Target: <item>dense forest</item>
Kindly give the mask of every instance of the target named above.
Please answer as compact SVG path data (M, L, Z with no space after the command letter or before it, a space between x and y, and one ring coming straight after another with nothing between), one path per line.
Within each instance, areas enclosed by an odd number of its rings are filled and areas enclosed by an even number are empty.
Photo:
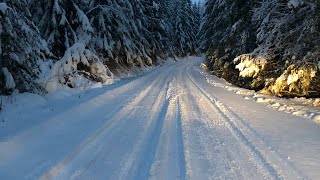
M191 0L0 0L0 94L10 95L14 92L30 92L45 95L47 86L52 82L64 84L70 87L77 87L86 80L90 81L105 82L111 79L113 75L119 71L133 67L139 67L155 65L161 63L169 57L183 57L194 53L197 46L195 39L200 23L199 6L192 4Z
M320 49L320 20L319 1L308 0L205 0L205 12L202 18L203 6L194 3L190 0L14 0L0 0L0 94L9 95L15 92L30 92L40 94L45 94L52 83L64 84L72 88L80 86L90 81L101 82L108 82L113 76L130 69L160 64L170 57L183 57L193 54L205 52L208 66L213 73L238 86L284 97L293 97L298 96L317 97L320 93L319 59Z
M320 95L320 76L319 71L320 65L319 60L320 56L320 16L319 5L320 1L312 0L207 0L205 16L199 34L200 49L206 53L206 57L209 68L216 75L223 78L232 83L250 89L259 90L282 97L305 96L314 97Z

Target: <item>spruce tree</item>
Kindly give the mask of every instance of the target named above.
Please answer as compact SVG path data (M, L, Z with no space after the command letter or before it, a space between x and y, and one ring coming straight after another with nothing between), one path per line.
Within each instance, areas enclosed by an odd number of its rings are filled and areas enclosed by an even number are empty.
M42 94L46 91L35 81L41 72L39 67L51 54L45 41L41 37L38 29L31 20L31 14L27 7L26 1L14 0L15 1L7 0L0 4L1 8L0 13L0 76L1 74L0 83L0 94L11 94L15 88L20 92L32 92Z

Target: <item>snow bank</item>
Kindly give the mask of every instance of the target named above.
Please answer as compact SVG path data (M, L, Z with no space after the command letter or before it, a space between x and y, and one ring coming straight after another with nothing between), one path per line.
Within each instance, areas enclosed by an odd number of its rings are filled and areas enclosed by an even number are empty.
M113 75L109 68L105 66L99 58L93 53L90 50L86 49L84 44L80 43L76 43L66 51L64 55L61 60L57 61L53 66L51 75L46 79L46 87L49 92L55 91L57 88L57 82L64 84L72 88L83 87L88 86L92 80L93 81L100 82L108 84L113 83Z
M303 98L299 98L287 99L276 97L269 95L261 93L263 92L258 93L252 90L245 89L243 88L237 87L227 82L217 82L212 75L207 74L205 71L199 71L203 74L205 74L207 82L217 87L223 88L240 95L243 96L244 99L253 101L264 104L268 107L291 114L295 116L303 117L308 118L317 123L320 123L320 98L309 99ZM291 83L295 82L296 78L287 76L286 83Z

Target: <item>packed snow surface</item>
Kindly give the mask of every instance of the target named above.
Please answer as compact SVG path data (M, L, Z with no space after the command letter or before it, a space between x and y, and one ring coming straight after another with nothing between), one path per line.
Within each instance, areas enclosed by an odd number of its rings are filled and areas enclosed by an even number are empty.
M244 99L244 93L236 93L227 89L233 87L222 80L209 75L199 67L204 58L192 57L176 62L170 62L142 76L119 81L111 85L101 85L81 93L70 94L65 91L43 97L31 94L21 94L4 99L5 104L0 115L0 179L138 179L257 179L316 179L320 177L320 157L320 136L319 125L307 117L296 116L273 108L267 108L265 104L256 101L270 101L265 97L259 97L249 92ZM274 106L283 105L274 100ZM246 99L262 99L251 101Z

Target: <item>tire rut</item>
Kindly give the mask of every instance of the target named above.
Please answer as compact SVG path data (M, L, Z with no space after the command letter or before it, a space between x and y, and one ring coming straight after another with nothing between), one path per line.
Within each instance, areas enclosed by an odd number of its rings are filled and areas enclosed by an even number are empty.
M259 165L258 166L264 167L273 179L280 179L287 178L291 179L294 178L302 178L302 175L294 169L286 164L278 157L272 154L264 144L262 140L256 139L253 133L243 124L243 120L237 115L231 109L226 107L220 100L211 93L208 92L202 88L194 81L190 75L190 66L186 71L187 76L190 80L208 100L210 100L215 108L224 118L230 130L238 141L240 143L247 149L247 151L255 157L256 161Z
M80 145L72 152L56 165L46 174L41 177L41 179L54 179L55 177L60 175L68 165L82 153L85 151L86 147L92 146L96 146L97 140L106 133L107 129L111 128L113 125L119 121L124 121L125 119L124 117L128 116L130 112L130 108L131 109L141 102L146 95L152 90L152 87L157 85L159 83L156 81L151 81L151 82L146 88L141 91L125 104L117 108L106 117L103 118L108 119L109 119L104 125L92 134ZM87 166L89 166L93 163L95 159L93 157L89 162Z

